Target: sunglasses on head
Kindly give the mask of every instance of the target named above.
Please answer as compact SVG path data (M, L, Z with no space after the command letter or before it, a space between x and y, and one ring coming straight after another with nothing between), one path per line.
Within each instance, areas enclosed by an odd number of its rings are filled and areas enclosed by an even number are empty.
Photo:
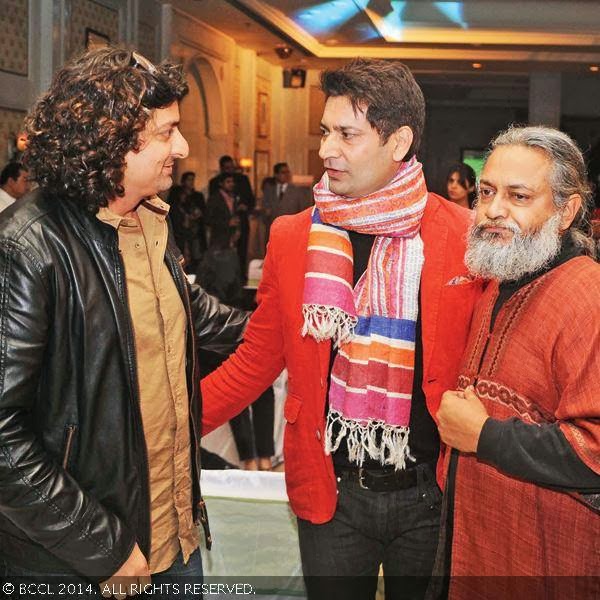
M132 51L131 55L130 66L140 68L147 71L152 74L157 74L157 67L148 59L136 51Z

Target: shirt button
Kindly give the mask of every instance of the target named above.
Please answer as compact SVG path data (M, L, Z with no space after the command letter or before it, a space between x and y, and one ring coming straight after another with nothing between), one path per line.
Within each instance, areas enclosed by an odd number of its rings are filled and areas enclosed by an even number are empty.
M141 246L142 245L138 242L136 242L135 245L135 247L139 249Z
M316 436L317 440L321 441L321 433L319 429L317 429L316 432Z

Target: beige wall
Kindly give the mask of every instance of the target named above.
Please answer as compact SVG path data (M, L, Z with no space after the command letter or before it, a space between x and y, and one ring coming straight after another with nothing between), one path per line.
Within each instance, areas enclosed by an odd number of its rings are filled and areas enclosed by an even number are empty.
M281 67L272 65L254 52L238 46L234 40L185 13L172 9L170 55L174 59L183 63L191 85L190 97L182 103L182 131L190 143L190 156L179 165L179 173L189 170L196 171L197 188L205 189L209 179L218 172L218 157L228 153L237 159L250 158L254 161L254 167L248 174L253 185L266 174L270 174L274 163L286 160L295 174L307 174L309 151L319 147L319 135L308 135L310 85L318 85L318 71L308 71L305 89L283 89ZM256 161L264 160L268 152L268 167L266 172L256 172Z

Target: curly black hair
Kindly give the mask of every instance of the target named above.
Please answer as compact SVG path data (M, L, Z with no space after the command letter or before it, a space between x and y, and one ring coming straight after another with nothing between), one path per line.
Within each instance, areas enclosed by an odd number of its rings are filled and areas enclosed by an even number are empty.
M49 89L33 107L26 119L28 146L22 159L42 189L59 200L65 199L75 202L93 213L113 199L124 194L123 181L126 153L140 148L140 136L153 109L162 108L182 99L189 91L181 67L165 62L155 66L136 52L120 48L109 47L94 50L84 53L57 72Z

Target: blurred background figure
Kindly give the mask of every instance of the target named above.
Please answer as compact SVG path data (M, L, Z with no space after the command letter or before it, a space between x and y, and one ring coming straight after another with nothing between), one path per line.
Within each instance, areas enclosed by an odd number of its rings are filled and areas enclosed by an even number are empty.
M220 174L212 178L209 183L209 197L216 195L219 188L219 178L223 175L230 175L233 179L233 188L232 193L237 198L236 205L236 213L239 218L239 226L240 234L237 246L240 264L243 276L245 277L246 271L247 252L249 233L249 223L248 219L249 213L255 208L255 199L249 179L245 174L238 172L236 164L232 157L228 155L223 155L219 160Z
M186 263L185 267L187 272L195 272L206 249L207 245L206 239L205 214L206 208L204 195L195 189L195 173L188 171L181 176L181 185L173 187L168 195L167 202L171 205L170 218L176 243L184 256Z
M447 197L449 200L461 206L471 209L474 203L476 195L476 175L474 170L468 165L464 163L455 163L449 168L446 179Z
M0 211L5 209L28 192L30 188L28 177L28 172L20 162L9 162L3 169L0 175Z
M263 211L266 230L266 237L268 241L270 227L274 219L282 215L288 215L295 214L300 212L312 204L311 193L310 188L301 187L295 186L292 182L292 174L287 162L281 162L274 165L273 172L274 177L264 184L263 191Z
M209 247L218 247L226 246L230 241L235 230L240 230L240 220L238 212L239 200L235 193L235 181L233 175L226 173L221 173L218 177L217 190L210 195L206 206L206 224L209 231Z

